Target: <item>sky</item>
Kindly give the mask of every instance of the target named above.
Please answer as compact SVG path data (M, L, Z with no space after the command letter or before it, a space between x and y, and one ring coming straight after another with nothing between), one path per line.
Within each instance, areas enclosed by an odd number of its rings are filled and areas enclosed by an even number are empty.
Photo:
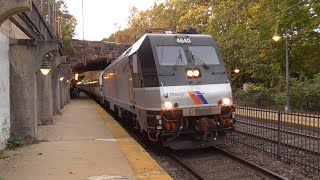
M123 28L127 27L127 19L130 15L130 10L134 7L138 8L139 11L146 10L152 7L155 1L156 0L83 0L84 4L84 40L95 40L99 41L103 39L108 37L117 30L117 26L123 29ZM63 0L67 5L70 12L77 20L78 24L76 30L76 34L75 39L83 39L83 31L82 8L82 0Z

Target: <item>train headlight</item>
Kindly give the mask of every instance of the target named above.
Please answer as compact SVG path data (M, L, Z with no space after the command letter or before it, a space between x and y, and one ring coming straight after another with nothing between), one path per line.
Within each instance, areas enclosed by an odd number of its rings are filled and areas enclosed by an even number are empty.
M166 101L164 104L164 107L167 109L172 109L173 105L171 102Z
M200 71L198 70L194 70L193 73L194 76L197 77L200 75Z
M189 77L193 77L194 76L194 72L192 70L188 70L187 73L188 78Z
M200 69L186 69L186 73L188 78L199 78L201 75Z
M229 98L223 98L222 103L224 105L230 105L231 103L231 99Z

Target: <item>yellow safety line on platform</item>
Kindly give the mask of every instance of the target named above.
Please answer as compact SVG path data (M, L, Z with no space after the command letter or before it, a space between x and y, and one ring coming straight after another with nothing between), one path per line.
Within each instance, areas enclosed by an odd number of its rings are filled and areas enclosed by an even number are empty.
M160 166L132 137L122 128L120 124L116 121L108 114L107 114L105 110L92 100L92 102L101 117L105 122L107 128L114 138L115 139L128 139L128 141L115 141L119 147L121 151L126 157L130 164L135 174L138 179L156 179L167 180L172 179Z

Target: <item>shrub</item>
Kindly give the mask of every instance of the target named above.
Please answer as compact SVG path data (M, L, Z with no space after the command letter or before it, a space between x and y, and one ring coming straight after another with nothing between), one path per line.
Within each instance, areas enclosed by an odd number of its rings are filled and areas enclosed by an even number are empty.
M278 100L280 96L277 96L277 94L269 92L271 91L265 88L265 87L253 85L254 84L250 84L246 90L247 91L241 90L239 91L234 94L235 103L239 105L246 106L256 107L261 108L278 108L279 104L280 101Z
M14 137L10 137L7 142L7 147L11 149L14 149L21 146L25 144L22 138Z
M292 82L292 107L297 110L311 112L320 112L320 74L318 74L312 79L304 79L296 80Z
M313 79L309 79L304 77L300 79L292 81L290 86L291 88L291 107L292 111L298 111L307 112L320 113L320 74L317 74ZM249 85L248 89L245 91L241 90L235 93L234 94L235 103L244 106L249 106L253 107L262 108L279 109L284 110L286 102L286 95L283 93L277 93L260 86L253 85Z

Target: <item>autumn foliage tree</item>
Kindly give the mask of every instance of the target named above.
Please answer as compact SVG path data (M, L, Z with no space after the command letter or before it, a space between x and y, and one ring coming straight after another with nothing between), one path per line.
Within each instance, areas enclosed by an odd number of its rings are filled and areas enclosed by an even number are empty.
M75 52L74 53L73 43L72 45L73 38L75 35L75 31L77 23L76 19L73 16L68 10L68 8L64 1L62 0L51 0L53 1L48 1L54 6L55 6L58 11L58 16L60 19L61 30L60 35L63 44L64 50L66 55L71 56L73 56Z
M226 64L229 76L235 89L241 89L244 83L250 83L267 88L274 92L280 93L285 92L285 29L288 29L288 33L290 53L290 76L293 82L302 79L302 76L312 80L320 71L320 0L292 0L288 1L278 0L173 0L168 0L164 2L156 2L150 9L143 11L139 11L135 8L131 10L131 15L128 20L128 28L115 32L116 40L121 43L133 43L144 34L146 29L165 29L177 32L191 28L196 29L199 33L212 35L217 42ZM280 41L274 42L271 38L276 30L283 37ZM232 73L236 66L241 70L239 74Z

